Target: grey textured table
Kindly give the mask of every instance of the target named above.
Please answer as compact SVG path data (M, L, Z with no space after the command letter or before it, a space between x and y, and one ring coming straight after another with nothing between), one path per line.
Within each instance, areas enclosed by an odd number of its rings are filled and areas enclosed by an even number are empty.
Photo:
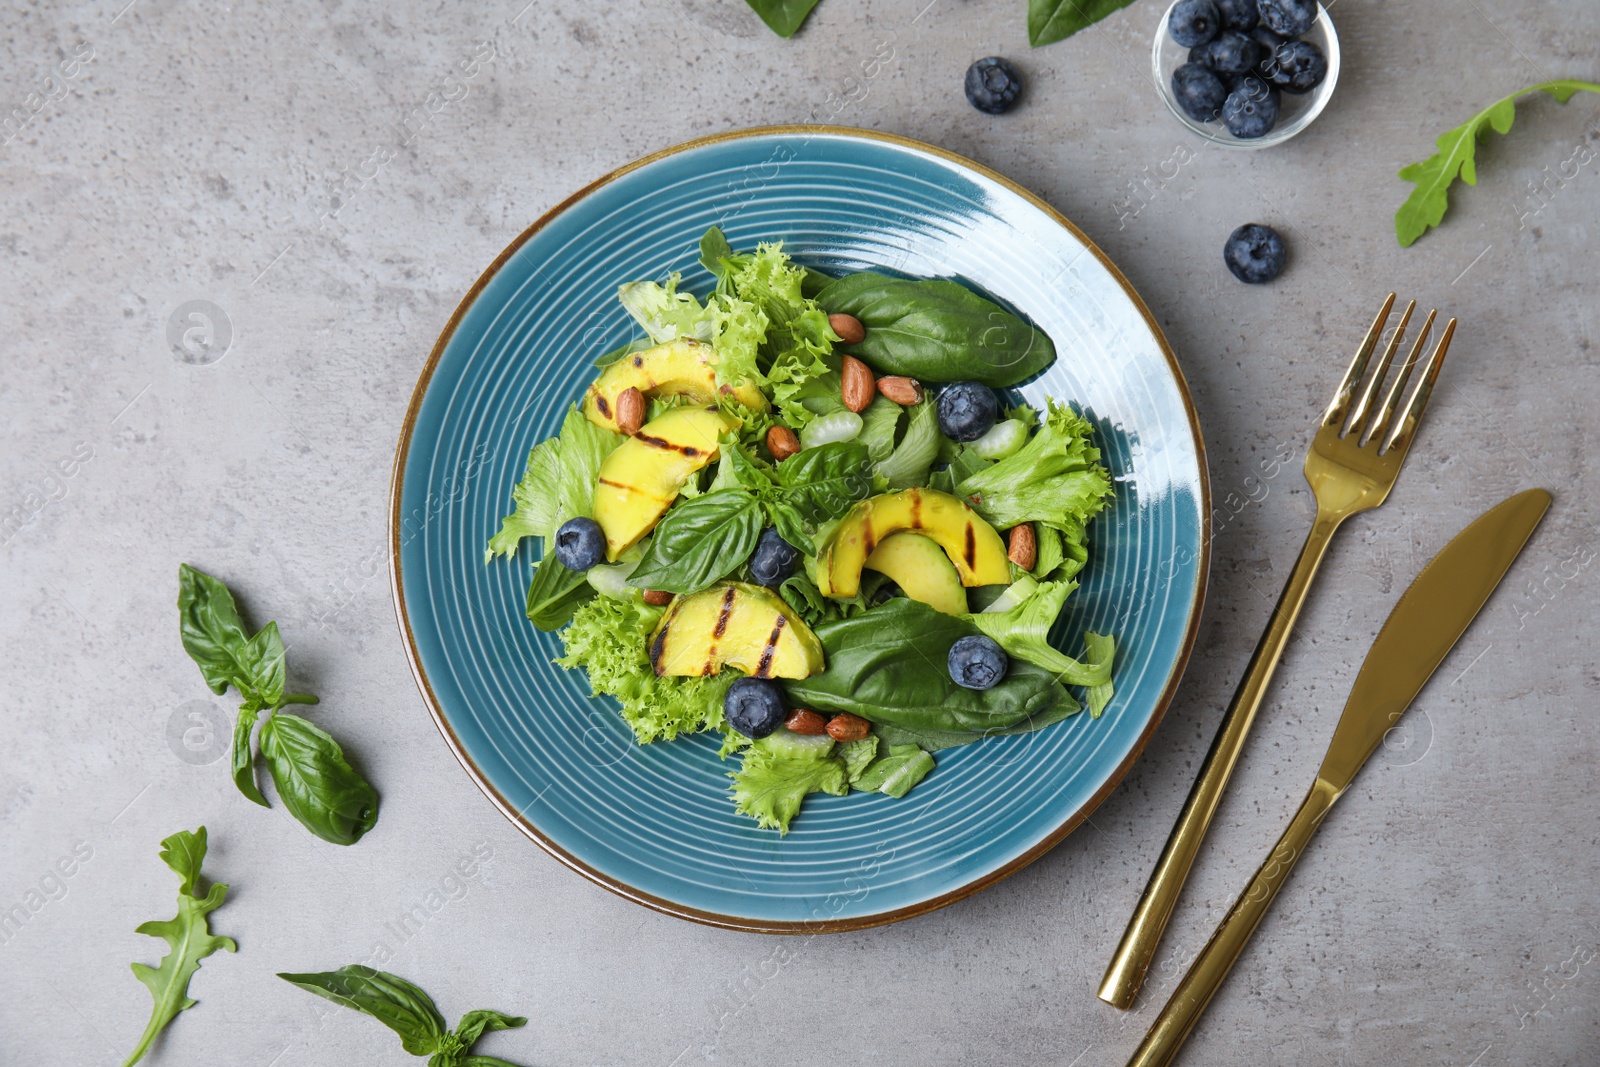
M1342 0L1333 8L1347 63L1331 108L1305 135L1265 154L1201 150L1162 109L1146 74L1158 0L1142 0L1068 42L1030 52L1021 0L824 0L800 37L781 42L735 1L344 5L271 0L234 5L108 2L8 9L3 21L0 267L3 744L0 748L0 907L23 911L0 929L0 1061L117 1064L144 1026L150 998L126 966L160 954L133 926L172 913L175 879L155 858L160 837L205 822L214 841L208 871L234 887L213 925L240 948L207 961L152 1063L284 1066L406 1062L391 1033L271 977L368 958L380 941L451 1017L484 1006L528 1014L527 1029L488 1037L480 1049L524 1064L1120 1064L1298 802L1377 624L1425 559L1472 516L1515 489L1550 486L1557 505L1500 592L1322 832L1185 1051L1186 1064L1582 1064L1600 1061L1594 711L1597 535L1596 165L1600 99L1533 100L1509 137L1484 144L1480 186L1458 195L1444 228L1401 250L1390 217L1409 189L1393 174L1491 98L1548 77L1600 75L1591 4ZM384 563L386 490L400 417L426 353L463 292L515 233L581 185L636 156L710 131L805 120L884 128L966 154L1039 191L1099 241L1148 300L1184 365L1206 430L1217 506L1210 604L1184 687L1142 760L1086 826L1033 866L966 902L886 929L801 939L717 932L641 909L579 878L523 839L467 780L429 721L402 656ZM1095 1000L1094 989L1307 527L1312 501L1297 471L1312 420L1378 299L1392 287L1462 318L1446 380L1392 502L1347 527L1334 550L1139 1004L1126 1015ZM385 797L379 827L354 849L330 846L236 794L224 767L171 742L208 695L177 641L173 602L180 559L224 575L292 644L291 669ZM1239 286L1219 262L1226 233L1252 219L1278 225L1293 244L1291 269L1273 286ZM1028 76L1027 101L1007 117L979 115L959 92L965 66L985 54L1010 55ZM218 363L196 367L173 358L167 323L192 299L220 307ZM1276 479L1246 481L1260 458L1280 448L1297 456ZM861 62L888 49L894 58L868 79Z

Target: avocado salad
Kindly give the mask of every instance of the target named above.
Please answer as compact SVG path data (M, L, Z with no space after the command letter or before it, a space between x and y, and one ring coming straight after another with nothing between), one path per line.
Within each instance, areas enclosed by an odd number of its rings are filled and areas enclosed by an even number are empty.
M527 595L527 617L540 630L561 632L563 668L585 670L593 694L611 696L640 744L718 730L723 758L739 757L731 791L736 810L786 834L808 793L877 792L901 798L935 768L934 752L992 737L1043 729L1082 710L1097 718L1112 695L1113 637L1086 633L1081 660L1058 651L1049 636L1087 558L1086 525L1113 496L1088 420L1055 398L1040 412L1003 394L1055 361L1051 339L1016 315L954 281L903 279L865 271L834 278L793 262L778 242L737 254L715 226L700 242L700 262L716 283L703 299L680 287L681 275L620 285L619 300L645 335L597 359L598 375L552 437L533 447L510 514L487 544L486 562L513 555L524 537L542 541Z

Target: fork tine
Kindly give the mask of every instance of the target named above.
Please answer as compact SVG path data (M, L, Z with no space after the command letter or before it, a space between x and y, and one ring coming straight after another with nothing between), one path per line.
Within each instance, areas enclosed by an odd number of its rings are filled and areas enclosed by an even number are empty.
M1362 440L1363 444L1375 438L1381 443L1398 400L1403 394L1412 373L1421 358L1436 318L1437 310L1430 310L1398 375L1387 391L1382 404L1373 414L1363 433Z
M1452 317L1447 323L1440 339L1422 373L1418 386L1412 395L1402 416L1390 432L1382 451L1386 452L1398 446L1403 447L1409 444L1410 436L1415 430L1428 403L1452 339L1457 320Z
M1416 300L1411 300L1406 307L1399 323L1393 332L1383 354L1349 417L1350 432L1357 432L1359 441L1364 439L1360 433L1359 428L1373 401L1388 374L1394 357L1404 337L1407 326L1416 306Z
M1350 399L1361 379L1398 294L1390 293L1384 302L1359 348L1323 417L1322 423L1324 427L1343 425Z

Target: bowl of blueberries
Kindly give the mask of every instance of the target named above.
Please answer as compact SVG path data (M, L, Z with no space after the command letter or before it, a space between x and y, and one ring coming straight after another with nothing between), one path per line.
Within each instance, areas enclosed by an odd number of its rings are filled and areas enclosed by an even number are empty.
M1174 0L1158 27L1152 53L1154 75L1169 109L1184 125L1211 142L1235 147L1256 148L1281 143L1303 130L1321 113L1334 89L1340 66L1339 42L1326 10L1315 0Z

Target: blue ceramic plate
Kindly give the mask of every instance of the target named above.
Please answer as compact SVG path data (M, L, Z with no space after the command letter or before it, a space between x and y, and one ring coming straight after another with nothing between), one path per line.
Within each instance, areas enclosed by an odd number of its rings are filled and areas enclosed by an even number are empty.
M480 789L532 839L573 869L632 900L682 917L726 927L770 931L849 929L893 921L951 903L1034 860L1084 820L1128 770L1171 699L1195 637L1206 579L1208 493L1201 435L1178 366L1143 303L1099 250L1047 204L997 174L934 147L866 130L806 127L760 129L705 138L643 159L586 187L529 228L484 272L451 319L420 377L399 442L392 496L393 577L399 620L418 683L445 739ZM1020 391L1039 408L1047 394L1076 403L1099 427L1117 498L1091 528L1091 560L1057 630L1064 651L1079 653L1084 629L1117 634L1116 697L1098 721L1085 714L1031 735L991 739L939 754L937 769L903 801L881 795L811 796L786 838L734 813L716 740L707 736L637 747L609 701L590 698L583 674L554 667L560 640L535 630L523 617L532 548L485 566L483 547L507 509L530 447L552 434L595 373L591 360L634 336L615 295L618 283L682 270L687 284L704 294L711 279L697 264L697 241L715 223L737 249L780 238L800 262L831 273L870 269L959 280L1019 310L1053 337L1059 361Z

